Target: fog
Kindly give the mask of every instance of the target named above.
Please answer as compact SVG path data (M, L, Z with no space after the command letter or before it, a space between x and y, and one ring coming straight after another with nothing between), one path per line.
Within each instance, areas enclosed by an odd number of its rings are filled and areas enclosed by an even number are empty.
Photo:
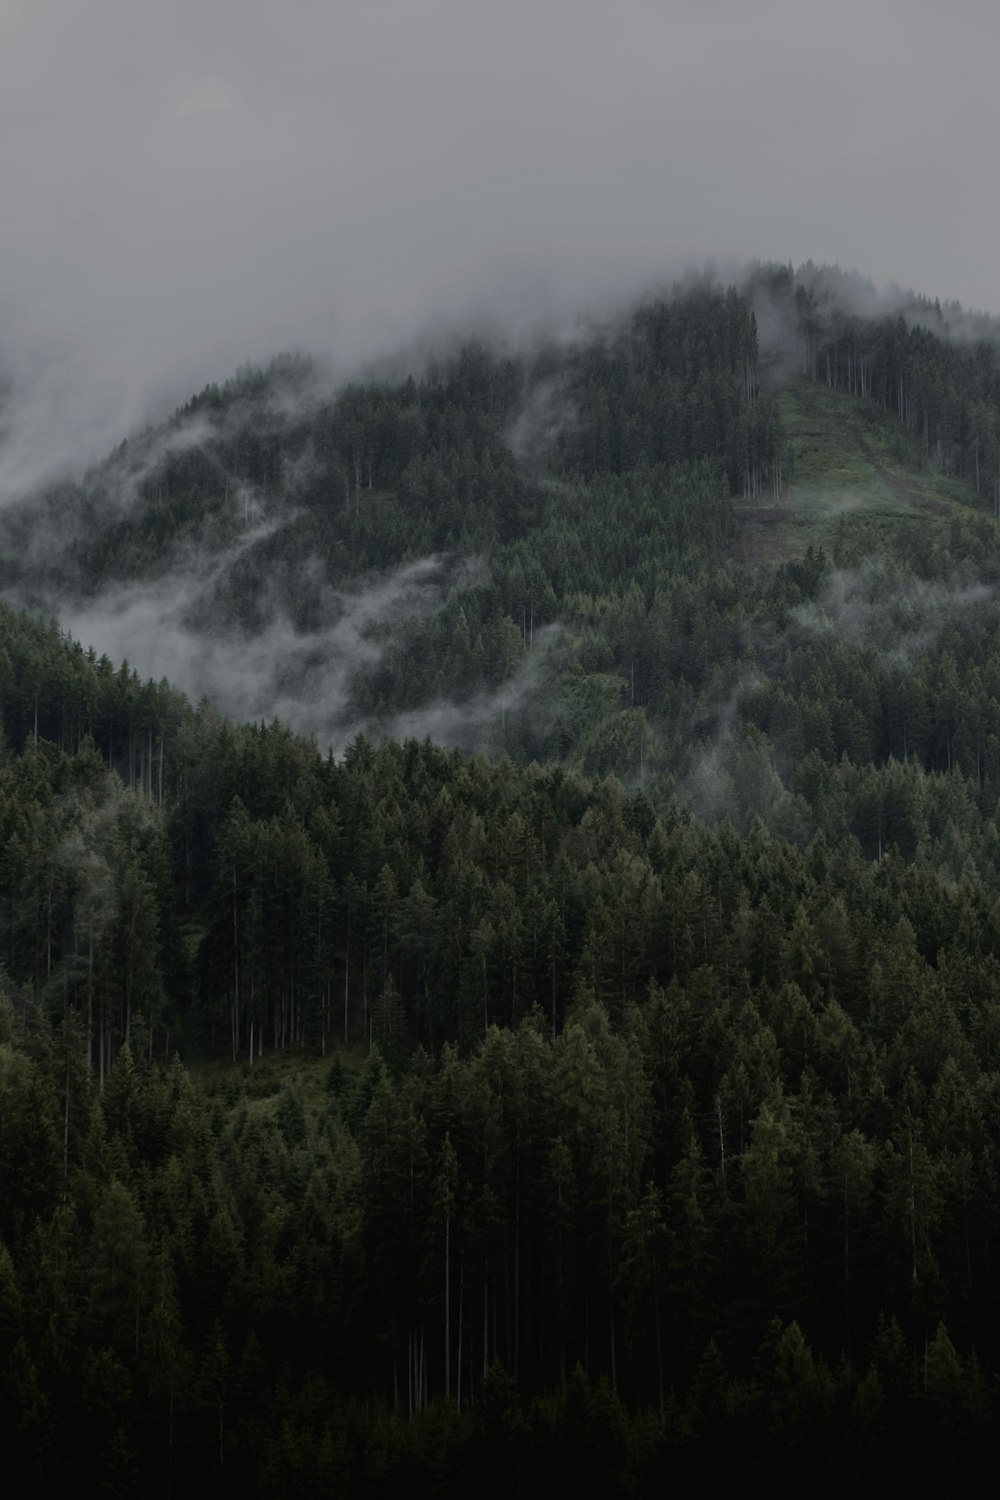
M928 0L845 1L834 14L810 0L678 0L669 6L645 0L515 0L490 8L449 0L380 0L352 9L309 0L177 0L168 7L143 0L0 0L0 506L15 502L40 483L84 468L246 359L263 362L280 349L301 349L319 358L328 389L377 360L414 363L421 348L470 330L502 329L505 338L562 335L711 259L723 275L753 259L855 266L872 279L829 276L819 290L863 311L892 305L899 285L974 309L999 307L1000 211L991 183L997 111L992 62L1000 21L985 0L957 0L943 22ZM176 555L153 585L112 587L88 602L47 601L83 640L247 716L285 711L296 727L336 738L350 692L344 660L367 661L405 620L439 608L452 584L440 560L338 590L313 637L276 612L259 638L194 635L198 599L211 584L205 567ZM567 412L557 388L540 388L508 437L521 462L535 470ZM460 740L506 705L488 698L475 706L430 705L411 721ZM127 504L143 473L123 461L107 504ZM759 307L763 344L787 349L791 332ZM31 536L30 547L73 549L72 517L58 536ZM953 333L979 331L974 314L944 309ZM206 434L193 422L162 441L201 444ZM528 678L503 691L519 702Z
M823 579L817 598L794 611L792 635L806 638L832 637L851 647L867 647L878 655L882 664L907 671L918 657L932 649L948 624L975 610L983 610L991 620L997 615L997 590L979 582L964 584L958 581L928 581L910 577L898 579L874 557L859 569L834 570Z
M168 680L196 703L204 698L238 721L281 719L298 733L315 736L324 748L340 750L360 732L430 735L445 742L476 748L482 726L525 696L528 679L512 682L493 700L484 695L467 705L435 704L404 720L381 725L358 715L352 703L352 684L357 673L374 669L402 634L441 608L450 593L473 586L482 571L474 558L451 564L431 556L378 577L360 578L343 590L325 584L325 568L316 560L312 582L321 596L321 624L311 632L298 629L278 601L265 608L265 624L251 631L212 622L216 589L242 553L267 536L273 528L263 525L249 531L238 544L208 564L181 559L158 580L115 585L84 604L62 609L62 623L71 634L117 662L124 656L147 678Z
M345 367L404 343L426 328L493 317L509 325L563 316L634 290L708 256L832 262L973 307L997 307L1000 213L992 186L997 105L992 66L1000 19L986 0L957 0L946 20L928 0L845 1L834 13L809 0L675 2L560 0L473 7L459 0L377 0L359 8L296 0L278 8L259 0L86 0L4 0L0 7L0 367L17 377L19 444L3 458L5 485L33 478L44 446L50 465L95 457L132 427L248 358L262 361L278 348L309 347Z

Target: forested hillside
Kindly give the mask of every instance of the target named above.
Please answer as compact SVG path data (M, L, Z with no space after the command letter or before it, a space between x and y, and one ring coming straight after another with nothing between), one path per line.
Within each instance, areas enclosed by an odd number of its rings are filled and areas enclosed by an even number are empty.
M79 619L82 629L120 617L119 658L146 645L150 661L246 717L281 715L341 749L362 729L375 737L427 733L463 747L543 759L561 755L581 736L576 667L602 666L597 692L613 706L626 680L632 702L642 701L646 683L634 681L632 640L592 641L591 614L611 608L632 618L676 577L720 561L732 531L730 491L756 493L775 467L775 406L758 390L758 354L752 312L737 294L700 286L679 298L650 302L625 325L571 346L502 353L474 344L426 365L418 378L353 385L332 395L320 370L303 360L279 359L265 373L245 369L222 389L207 388L164 428L137 435L82 483L54 487L3 514L0 582L10 597Z
M700 282L642 306L620 327L527 352L468 347L407 376L328 392L315 366L289 358L201 393L165 428L134 436L85 480L36 494L2 516L2 582L13 600L88 609L190 582L172 626L250 657L283 638L274 676L306 738L278 720L238 723L69 640L55 622L0 605L0 1395L10 1456L58 1492L86 1467L111 1494L537 1493L586 1479L606 1494L657 1494L731 1473L830 1494L928 1474L943 1493L972 1494L996 1447L1000 1216L1000 538L992 491L1000 376L995 335L911 300L887 317L857 311L857 287L831 273L761 268L738 290Z

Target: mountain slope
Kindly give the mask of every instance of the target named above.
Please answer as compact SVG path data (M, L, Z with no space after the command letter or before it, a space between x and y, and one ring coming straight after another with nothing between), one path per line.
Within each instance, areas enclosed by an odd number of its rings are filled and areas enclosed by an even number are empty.
M969 481L944 474L896 418L839 390L798 378L781 388L778 405L783 443L782 484L779 492L738 499L735 506L738 528L733 551L744 566L800 554L810 545L833 549L839 535L853 529L869 538L873 551L883 539L891 546L891 525L915 513L966 520L971 509L983 509Z
M770 1487L880 1493L903 1473L963 1495L995 1464L1000 1134L1000 533L990 509L988 423L961 428L990 363L953 394L949 443L915 371L895 384L906 324L826 325L790 284L806 377L771 353L747 366L756 315L739 295L700 292L578 348L512 360L475 349L422 379L328 394L298 362L206 392L164 429L131 441L96 474L5 517L7 584L46 599L71 589L80 620L118 619L138 647L144 621L253 709L241 724L66 638L57 626L0 606L0 1378L9 1460L58 1493L85 1467L107 1492L332 1493L549 1493L577 1474L609 1495L661 1495L666 1471L692 1489L758 1474ZM341 754L258 716L258 691L334 741ZM381 732L408 724L494 752L486 757ZM925 345L923 371L962 370L967 351Z

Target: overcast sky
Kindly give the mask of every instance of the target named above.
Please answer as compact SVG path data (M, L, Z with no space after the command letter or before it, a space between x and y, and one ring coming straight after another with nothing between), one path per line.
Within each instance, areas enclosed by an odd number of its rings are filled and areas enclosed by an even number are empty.
M1000 312L1000 207L996 163L1000 100L995 75L1000 19L995 0L838 0L491 0L0 0L0 347L54 448L100 446L155 398L175 400L244 360L303 345L348 359L398 343L434 319L490 310L519 320L619 293L706 256L828 261L931 294Z

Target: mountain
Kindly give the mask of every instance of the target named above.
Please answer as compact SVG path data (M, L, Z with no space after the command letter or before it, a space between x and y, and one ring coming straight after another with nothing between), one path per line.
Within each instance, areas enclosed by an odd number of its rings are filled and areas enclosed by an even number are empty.
M995 326L831 271L770 266L727 289L703 278L642 302L623 323L520 349L473 344L337 390L313 362L287 356L201 392L164 425L133 435L90 475L31 494L0 516L2 589L34 614L0 606L0 930L6 974L0 1011L0 1385L14 1454L52 1491L85 1464L111 1494L159 1493L165 1484L259 1493L536 1491L587 1476L606 1494L659 1494L666 1471L690 1485L734 1474L872 1492L902 1471L972 1494L995 1432L1000 836L1000 612L997 608L1000 374Z

